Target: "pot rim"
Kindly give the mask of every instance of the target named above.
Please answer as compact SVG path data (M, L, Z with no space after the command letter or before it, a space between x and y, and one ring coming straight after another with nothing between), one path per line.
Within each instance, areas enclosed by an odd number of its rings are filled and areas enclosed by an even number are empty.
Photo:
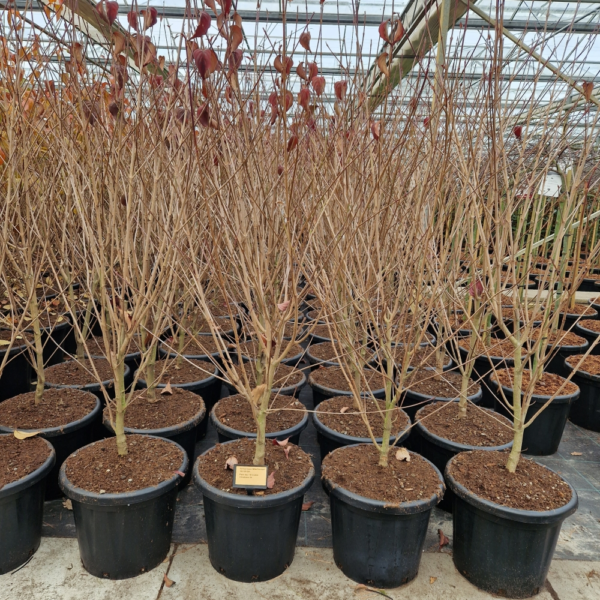
M99 383L93 382L84 385L68 384L58 384L45 381L45 386L49 388L55 388L59 389L62 388L79 389L83 391L90 391L94 389L108 388L114 386L114 378ZM124 366L124 377L128 377L131 371L130 367L126 363ZM76 362L75 358L70 360L47 368L51 370L54 366L58 366L67 362ZM98 358L92 357L92 359L98 359L107 360L106 357L100 357Z
M580 394L580 389L577 385L577 391L570 394L557 396L552 399L552 404L558 404L570 402L576 400ZM532 401L536 402L538 401L546 403L552 396L543 395L537 394L532 394ZM491 384L496 387L501 387L494 377L494 374L491 374L489 379ZM509 392L512 396L512 388L502 385L502 389L506 392Z
M329 388L323 385L316 382L312 379L313 373L311 372L308 377L308 382L312 389L316 389L315 388L319 391L324 392L331 395L332 397L337 396L345 396L352 395L352 391L338 390L333 388ZM369 392L361 392L361 397L376 397L376 394L380 394L385 393L385 387L380 389L376 389ZM329 366L324 368L330 368Z
M193 387L201 389L213 383L213 380L217 378L219 370L216 366L213 365L214 370L213 374L203 379L195 381L177 384L173 383L169 383L173 387L179 387L184 388L189 387ZM144 386L142 387L147 387L146 380L140 377L138 380L138 384ZM161 384L156 384L156 388L164 388L167 384L159 383ZM139 369L134 372L134 379L136 374ZM210 362L209 360L204 362ZM198 384L202 384L201 386Z
M458 395L457 397L435 397L417 392L414 391L407 387L404 391L407 395L409 394L414 397L421 400L438 401L459 401ZM475 404L480 401L483 395L483 386L479 382L474 382L479 388L477 393L467 396L467 400L472 402Z
M34 471L23 477L0 488L0 501L8 497L19 493L34 485L47 476L53 467L56 461L56 451L50 442L41 436L40 437L47 445L50 451L48 458ZM5 435L12 435L9 433L0 433L0 436Z
M193 478L195 482L200 488L204 496L220 504L241 509L257 508L261 509L266 508L273 508L291 502L296 499L302 497L311 486L315 478L315 470L313 465L304 481L298 486L292 489L274 494L262 496L234 494L220 490L206 482L201 476L198 469L200 458L208 453L216 447L214 446L204 452L197 458L193 467ZM219 445L230 444L239 440L232 440Z
M383 514L398 515L411 515L427 511L433 509L443 498L446 487L442 474L434 464L423 456L417 455L422 459L428 463L434 470L438 476L439 480L439 493L434 493L430 498L397 504L391 504L387 502L365 497L352 492L332 482L324 476L322 476L323 485L329 493L353 507L366 511ZM332 451L330 455L348 448L360 446L372 446L372 444L361 444L363 443L349 446L343 446ZM417 454L412 451L411 454Z
M571 489L571 498L569 502L563 506L556 509L541 511L536 511L510 508L479 497L455 480L449 472L450 465L461 454L457 454L448 461L445 471L445 477L449 488L459 497L472 506L496 517L499 517L523 523L534 524L548 524L557 522L563 520L574 513L577 509L578 505L578 496L575 490L568 481L561 477L561 478ZM556 474L556 472L542 464L541 466Z
M132 492L99 494L76 487L69 480L66 474L66 459L59 470L59 486L68 498L74 501L95 506L121 506L142 503L158 497L176 487L183 477L174 471L172 478L161 482L157 485L148 487ZM186 452L180 445L169 439L151 435L142 434L146 437L151 437L176 446L182 451L183 459L179 471L185 473L189 465L189 460ZM100 440L74 451L70 457L87 447L106 441Z
M572 382L575 377L580 377L587 380L592 381L590 382L600 383L600 375L593 374L581 369L577 370L567 362L567 358L564 359L565 368L570 371L574 371L574 374L571 380Z
M307 381L307 378L304 369L296 369L296 370L300 371L302 375L302 379L296 384L291 385L286 387L280 388L273 387L271 392L282 395L289 395L294 391L299 389L305 385ZM228 389L235 390L238 394L236 386L228 380L224 382Z
M95 406L89 413L80 419L59 426L44 428L39 428L27 429L16 427L5 426L0 424L0 433L11 433L17 430L27 432L37 432L42 438L51 438L71 433L87 425L95 419L100 413L102 408L102 404L99 398L94 394L85 390L77 389L80 391L93 397L95 401Z

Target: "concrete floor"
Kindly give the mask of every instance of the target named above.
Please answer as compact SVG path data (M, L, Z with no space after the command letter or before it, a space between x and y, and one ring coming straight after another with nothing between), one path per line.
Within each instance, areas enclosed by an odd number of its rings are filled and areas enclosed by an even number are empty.
M115 582L96 578L88 574L81 566L76 539L43 538L41 547L28 564L12 574L0 576L0 600L266 600L365 600L385 597L371 591L357 589L357 584L344 576L334 563L331 548L298 547L293 564L282 576L265 583L245 584L229 581L210 566L207 545L174 545L169 556L162 565L148 573L132 579ZM418 578L404 587L386 591L387 596L394 600L482 600L495 597L480 591L469 583L455 570L450 553L425 552L423 556ZM564 560L555 560L552 565L546 587L536 598L540 600L598 600L600 596L600 562ZM169 588L165 584L165 574L174 583Z

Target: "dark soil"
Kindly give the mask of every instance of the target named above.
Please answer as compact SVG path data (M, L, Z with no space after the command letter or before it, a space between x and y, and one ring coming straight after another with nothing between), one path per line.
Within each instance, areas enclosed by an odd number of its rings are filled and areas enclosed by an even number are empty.
M353 403L352 398L345 396L338 396L322 401L317 408L319 420L326 426L335 431L348 436L370 439L367 427ZM385 410L385 402L366 399L365 408L372 432L376 438L383 437L383 416L378 410ZM402 432L410 425L410 419L404 412L394 408L392 420L392 435ZM343 413L339 412L345 408Z
M597 314L597 311L593 307L588 304L575 304L573 308L569 307L564 309L561 313L561 315L567 314L570 315L586 315L591 316Z
M436 368L437 364L436 349L431 346L423 346L413 350L412 358L409 365L416 368L426 368L424 367ZM392 354L396 364L400 366L404 358L405 347L392 347ZM444 352L443 355L443 367L449 363L449 356Z
M543 306L539 306L537 309L529 308L526 313L525 310L521 308L520 311L520 321L531 321L532 319L536 321L540 320L544 314L545 309ZM502 307L502 315L503 319L512 321L515 317L514 309L511 305L510 307Z
M600 375L600 356L594 355L589 355L584 358L584 353L579 355L572 355L567 358L566 361L572 368L578 367L576 371L582 371L594 375ZM577 367L578 364L581 359L584 361Z
M215 367L211 362L202 360L192 359L188 359L182 360L179 368L177 368L176 359L162 359L155 362L155 375L159 384L165 384L169 382L172 384L180 384L197 382L206 379L215 374ZM145 372L141 374L142 380L145 376Z
M214 407L216 417L222 424L238 431L255 434L257 430L251 407L247 399L240 394L236 394L220 400ZM298 424L304 417L307 409L294 397L272 394L268 409L275 411L267 413L266 424L266 433L273 433L286 430Z
M180 469L183 461L183 452L171 443L160 438L137 435L127 435L128 455L118 456L116 442L114 436L85 447L68 457L65 463L67 477L74 486L95 493L122 493L135 491L154 486L172 477L175 472Z
M578 386L571 381L567 381L562 377L555 374L544 372L540 380L535 384L534 393L537 396L552 396L563 386L560 392L560 396L570 395L578 391ZM512 388L514 373L514 368L507 368L505 369L499 369L491 375L491 379L499 381L504 387ZM530 383L530 370L524 370L522 380L522 391L526 390Z
M46 382L59 385L77 385L82 386L100 382L112 381L114 376L108 360L101 358L95 358L93 359L84 359L80 361L73 360L61 363L45 369L44 373ZM99 381L96 376L91 363L93 363L99 376Z
M129 428L151 430L169 427L181 424L190 420L201 412L206 410L203 399L199 395L184 389L173 387L172 394L161 394L162 389L156 389L156 402L148 402L146 394L148 390L142 390L136 393L132 402L127 408L125 415L125 426ZM105 407L104 418L109 420L109 410ZM113 409L112 414L114 420L115 414Z
M513 475L505 468L509 452L487 451L473 451L459 454L449 467L451 475L461 484L479 497L507 507L524 510L543 511L560 508L571 500L571 489L559 476L540 464L522 456Z
M284 330L284 337L291 339L294 333L294 323L286 323ZM295 339L302 339L304 336L305 327L300 323L296 327L296 332Z
M19 347L26 345L26 340L33 344L34 340L33 335L28 333L23 332L23 333L16 335L12 348ZM12 338L13 332L7 329L0 329L0 342L10 342ZM0 343L0 352L8 348L8 344Z
M0 435L0 490L5 486L18 480L32 473L44 464L50 455L51 451L46 442L40 438L35 437L19 440L12 435Z
M76 389L66 388L59 389L45 389L40 404L35 406L35 392L29 392L12 397L0 403L0 424L7 427L22 429L36 430L63 426L81 419L90 413L96 405L96 395Z
M340 362L338 356L345 356L345 350L336 346L333 342L322 342L317 344L313 344L309 346L309 351L312 357L316 358L322 361L334 362L338 363ZM366 349L365 354L365 360L369 361L374 358L374 354L370 349Z
M424 459L417 454L410 452L410 462L395 459L397 448L391 448L388 458L388 468L378 466L380 452L371 444L340 448L326 456L322 465L322 477L347 490L362 496L395 505L402 503L428 499L439 491L441 482L433 467Z
M350 387L342 370L340 367L319 367L311 372L309 379L318 384L333 390L350 391ZM361 388L361 392L376 391L384 388L385 384L385 379L383 374L372 370L365 369Z
M297 384L301 382L304 375L300 370L290 366L280 364L276 370L273 382L273 389L279 389L289 387ZM241 368L245 369L251 388L256 386L255 374L256 376L255 369L256 367L254 362L249 362L242 365L236 365L235 368L241 376Z
M320 309L316 309L310 310L307 314L307 318L310 320L315 320L321 322L323 322L325 318L325 313L322 309L318 308Z
M242 355L255 360L260 351L260 345L254 340L249 341L241 343L239 347ZM294 344L287 353L286 358L287 359L297 356L304 353L304 349L298 344ZM285 343L284 348L288 345Z
M334 335L333 327L331 332L327 324L317 324L315 325L309 325L309 329L310 333L315 335L321 338L328 339L332 339L331 335Z
M232 488L233 478L233 471L226 468L226 462L230 457L235 457L240 465L252 465L255 452L255 441L247 438L238 440L225 444L218 444L205 455L198 458L198 468L200 476L209 484L223 491L234 494L246 495L246 489ZM268 467L269 474L274 473L275 482L273 488L255 492L256 495L270 495L293 489L301 485L309 474L313 464L310 456L297 446L289 444L284 448L267 440L265 447L265 463ZM287 458L285 451L288 447L289 451Z
M486 355L501 358L512 358L514 353L514 345L507 339L502 339L492 338L490 345L484 345L481 340L477 340L475 350L476 355L482 356ZM458 341L459 346L468 352L470 345L470 340L467 338L463 338Z
M558 330L554 333L550 332L547 335L549 344L555 347L572 346L584 346L588 343L584 338L570 331ZM536 329L533 329L531 338L534 342L539 336L540 332Z
M218 353L221 351L222 346L217 344L211 335L201 335L193 337L185 334L183 341L183 356L206 356ZM178 337L171 337L166 340L163 349L170 353L178 353L178 350L180 341ZM228 342L225 342L225 347L228 347Z
M513 438L512 424L507 418L492 410L468 405L466 418L458 418L458 402L434 402L424 407L418 414L423 424L429 432L442 438L456 443L473 446L499 446L509 443Z
M600 319L585 319L578 322L579 326L588 330L598 333L600 333Z
M87 351L90 356L101 357L107 356L103 337L101 335L96 337L92 337L87 339L85 344L87 348ZM128 355L137 353L141 351L139 341L139 337L136 335L131 341L128 347L127 352ZM110 341L109 343L109 349L110 347Z
M449 372L444 372L439 375L440 379L436 379L435 373L430 370L421 369L413 371L408 374L407 380L405 386L412 391L421 394L431 397L448 398L457 398L460 393L462 382L462 377L459 373ZM471 380L467 392L469 397L479 392L481 386Z

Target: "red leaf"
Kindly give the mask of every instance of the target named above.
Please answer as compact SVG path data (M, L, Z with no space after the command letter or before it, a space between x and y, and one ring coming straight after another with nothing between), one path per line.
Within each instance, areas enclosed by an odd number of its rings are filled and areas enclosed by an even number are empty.
M282 75L287 76L291 71L293 65L293 61L290 56L286 56L284 60L280 54L274 59L274 66L277 71Z
M152 27L157 23L158 17L157 9L153 7L148 8L150 9L145 9L140 11L140 15L144 18L144 31Z
M582 87L584 94L584 96L587 102L590 102L593 93L594 87L594 86L593 82L584 82L582 83Z
M439 549L441 552L441 549L445 546L449 544L449 540L444 534L442 530L443 529L438 529L439 543Z
M308 66L309 71L308 75L310 80L311 80L318 75L319 70L317 64L314 62L308 63Z
M276 440L275 441L278 446L283 447L287 446L288 443L290 438L289 437L282 441Z
M242 30L240 26L233 24L230 29L231 35L231 48L232 52L235 51L243 40L243 34Z
M345 80L341 80L343 81L338 81L334 83L334 88L335 94L338 99L338 100L343 101L346 95L347 89L347 81Z
M311 36L310 32L306 31L299 36L299 42L302 47L309 52L311 52L310 46Z
M275 91L271 92L271 93L268 98L268 103L274 108L278 107L277 106L278 101L277 94Z
M288 140L287 148L287 152L293 151L296 147L298 143L298 139L297 135L293 134Z
M281 176L283 174L284 170L283 166L282 165L278 165L277 170L278 175Z
M398 21L398 22L394 36L393 41L393 43L396 43L401 40L405 33L405 30L401 21Z
M225 464L225 468L226 470L228 469L233 470L234 465L238 465L238 459L234 456L228 458Z
M203 127L209 127L210 123L210 115L209 108L208 104L203 104L198 110L197 116L200 123Z
M430 122L430 121L429 117L425 117L423 120L423 123L425 127L429 127L428 126Z
M306 71L304 67L304 63L302 61L297 67L296 72L299 77L305 81L308 81L308 77Z
M314 501L308 501L310 502L303 503L302 506L302 511L306 511L310 510L314 503Z
M217 70L219 63L218 58L212 49L206 49L202 50L198 49L193 51L193 56L198 70L202 78L204 79Z
M231 53L228 59L228 62L230 73L237 71L242 62L243 58L243 52L241 49L237 49Z
M198 38L206 35L210 28L212 20L209 14L204 11L203 10L200 14L199 22L197 27L193 35L190 39Z
M324 91L326 82L325 78L321 76L317 76L312 78L311 83L316 94L316 95L320 97Z
M373 137L376 141L379 140L380 136L380 122L378 121L376 122L371 122L370 128Z
M232 0L223 0L220 3L223 9L225 16L228 16L231 10L232 6Z
M385 42L389 43L388 28L388 26L389 20L387 20L382 22L379 26L378 31L380 36Z
M276 305L279 311L284 312L286 311L290 304L290 300L288 300Z
M117 2L112 1L108 0L101 0L95 7L96 11L101 18L106 21L112 26L117 17L118 11L119 6Z
M135 11L130 11L127 15L127 20L129 24L130 27L136 31L138 31L138 13Z
M305 87L301 89L298 95L298 104L302 107L304 111L308 111L309 107L310 97L310 93L309 89Z
M387 62L388 54L384 52L384 53L380 54L376 61L379 68L384 75L389 78L390 73L389 68Z
M522 126L515 126L513 129L513 133L518 140L520 140L522 137Z
M286 90L284 95L280 98L280 100L285 112L288 112L291 107L293 106L294 100L292 92L288 90Z
M272 489L274 487L275 481L275 476L273 470L269 475L267 481L267 487L268 489Z

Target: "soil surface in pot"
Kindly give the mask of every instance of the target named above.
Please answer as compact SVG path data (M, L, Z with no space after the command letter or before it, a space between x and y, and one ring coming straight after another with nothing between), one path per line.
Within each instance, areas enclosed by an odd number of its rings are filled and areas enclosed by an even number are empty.
M544 306L538 306L537 308L533 307L529 307L525 313L524 307L520 307L520 312L519 316L521 321L528 320L526 321L536 320L540 320L544 314L545 308ZM501 308L502 319L513 321L515 318L515 312L514 307L510 306L506 306Z
M585 319L578 322L578 325L583 328L592 331L596 333L600 333L600 319Z
M464 445L488 447L499 446L509 443L513 438L513 425L507 418L492 410L468 405L467 414L465 418L458 418L458 403L436 402L425 406L419 413L420 421L430 433L447 440Z
M211 362L202 360L190 359L182 359L178 368L176 363L176 359L162 359L155 362L155 375L159 384L165 384L169 382L172 384L181 384L197 382L204 380L214 375L215 367ZM145 379L147 373L141 372L141 378Z
M309 320L313 320L323 322L326 318L326 314L324 310L319 308L316 308L311 310L307 312L307 317Z
M589 316L597 314L597 311L591 306L587 304L575 304L573 308L569 307L560 312L561 316L566 314L569 315L579 316L584 315L589 315Z
M125 426L129 428L150 430L166 428L187 422L199 413L205 407L202 397L190 391L181 388L173 387L171 394L161 393L164 389L156 389L156 402L148 402L146 389L136 392L132 402L127 408L125 415ZM104 412L105 418L109 418L109 410L105 407ZM115 413L113 409L111 417L115 418Z
M300 370L293 367L281 364L276 369L273 382L273 388L276 389L289 387L297 384L301 382L304 375ZM254 362L249 362L242 365L233 365L241 376L241 369L243 368L247 375L251 387L256 387L255 377L256 373L255 372L256 366Z
M475 355L484 358L487 356L502 358L512 358L514 351L514 347L509 339L505 339L491 338L490 343L485 345L481 340L477 340L475 347ZM470 338L463 338L458 340L459 346L464 350L469 351L470 347Z
M19 440L11 435L4 435L0 437L0 490L5 486L19 480L33 472L43 465L50 455L51 451L47 444L43 439L36 437L28 438L24 440Z
M350 387L342 370L340 367L320 367L312 371L310 376L313 382L333 390L350 391ZM383 375L376 371L365 369L363 371L362 392L367 394L368 390L373 391L383 389L385 385L385 379Z
M19 347L25 345L28 340L32 344L34 341L34 335L24 332L15 336L14 342L12 348ZM10 342L13 334L11 330L7 329L0 329L0 352L6 350L10 344L4 342Z
M369 438L368 429L353 403L351 398L347 396L337 396L320 403L317 408L318 418L324 425L337 432L349 436L361 438ZM377 438L383 436L383 417L379 411L385 409L385 402L367 399L365 407L373 434ZM392 420L392 435L404 431L411 422L407 414L398 409L394 409Z
M174 472L181 468L183 457L182 451L171 443L159 438L136 435L127 435L128 455L118 456L116 441L114 436L85 447L68 457L65 462L67 479L76 487L95 493L122 493L135 491L154 486L172 478Z
M299 323L296 327L296 332L295 336L294 335L294 323L287 323L284 328L284 337L290 339L294 336L296 340L300 339L304 339L305 333L305 329L303 324Z
M183 339L183 349L181 353L183 355L193 356L208 355L220 352L223 346L217 344L211 335L191 336L185 335ZM172 353L179 353L180 339L176 336L167 339L163 345L163 350ZM229 346L229 342L225 342L225 347Z
M81 386L113 380L114 374L107 359L101 358L92 359L72 360L58 364L48 368L44 371L46 382L58 385L77 385ZM99 377L95 377L94 366Z
M505 466L510 453L494 451L472 451L459 454L449 466L449 472L455 480L480 498L511 508L523 510L542 511L560 508L569 502L572 494L569 485L556 474L542 465L522 456L520 459L515 473L509 473Z
M554 333L549 331L547 334L549 346L547 351L550 352L551 350L550 346L560 347L571 346L584 346L587 344L587 340L571 331L558 330ZM540 329L533 329L531 337L531 341L534 341L538 339L540 333Z
M586 357L583 353L578 355L572 355L568 357L566 361L569 366L578 370L576 371L582 371L594 375L600 375L600 356L594 355L589 355ZM577 366L582 358L583 360L579 366Z
M579 389L577 385L570 381L566 381L565 378L555 374L544 372L539 381L535 384L534 393L537 396L553 396L560 388L559 396L564 396L576 393ZM509 388L513 387L514 371L513 367L504 369L498 369L495 373L491 375L492 380L497 380L502 385ZM522 378L522 391L526 390L530 383L531 379L531 374L529 370L524 370Z
M410 452L410 461L396 459L397 448L390 448L387 468L379 466L379 451L371 444L339 448L325 457L322 464L322 476L343 488L364 497L394 504L428 499L439 490L440 481L436 472L428 462L417 454Z
M257 433L256 423L248 400L239 393L220 400L214 407L215 415L222 424L238 431L249 433ZM269 404L269 409L275 411L267 413L266 422L266 433L273 433L286 430L298 424L305 417L306 409L302 403L290 396L272 394Z
M457 398L460 393L462 382L462 377L460 373L446 372L439 374L439 379L437 379L435 373L430 370L421 369L410 372L406 379L405 387L414 392L431 397L450 398ZM469 379L469 385L467 389L468 396L471 396L479 392L481 386Z
M417 368L423 368L428 367L433 368L437 367L437 356L436 349L431 346L424 346L413 349L412 358L410 361L410 366ZM405 351L405 347L392 347L392 355L396 364L401 365L404 359ZM442 362L442 366L448 365L449 360L448 355L444 352Z
M241 343L240 344L239 348L242 355L255 360L260 351L260 346L255 339L250 341ZM285 359L289 359L304 353L306 351L298 344L292 344L292 346L287 353ZM282 351L288 344L284 344L281 349Z
M311 344L309 348L311 356L320 360L339 363L340 361L338 357L345 355L345 351L332 342L322 342L315 344ZM370 349L366 349L365 354L365 360L369 361L374 358L374 354Z
M255 440L244 438L225 444L218 444L205 455L199 457L198 464L199 474L207 483L216 488L232 494L246 495L246 489L232 488L233 478L233 471L227 467L226 462L231 458L235 458L240 465L252 465L255 452ZM265 463L268 467L269 476L274 472L274 486L270 489L255 491L255 495L269 495L279 493L293 489L301 485L309 474L312 464L311 457L299 447L291 444L282 447L267 440L265 447Z
M87 353L91 356L100 356L98 357L106 356L106 349L102 335L88 338L85 343L84 352L86 351L85 348L87 348ZM130 342L127 351L126 355L137 353L141 351L139 343L138 344L139 338L136 334ZM110 341L109 343L109 349L110 347Z
M331 331L327 324L318 324L314 325L308 325L308 331L312 334L322 338L328 339L332 339L332 335L336 335L332 327Z
M60 389L45 389L39 405L35 406L35 392L29 392L12 397L0 403L0 425L20 429L42 429L62 426L80 420L91 412L96 405L96 397L86 392L76 389L62 388Z

